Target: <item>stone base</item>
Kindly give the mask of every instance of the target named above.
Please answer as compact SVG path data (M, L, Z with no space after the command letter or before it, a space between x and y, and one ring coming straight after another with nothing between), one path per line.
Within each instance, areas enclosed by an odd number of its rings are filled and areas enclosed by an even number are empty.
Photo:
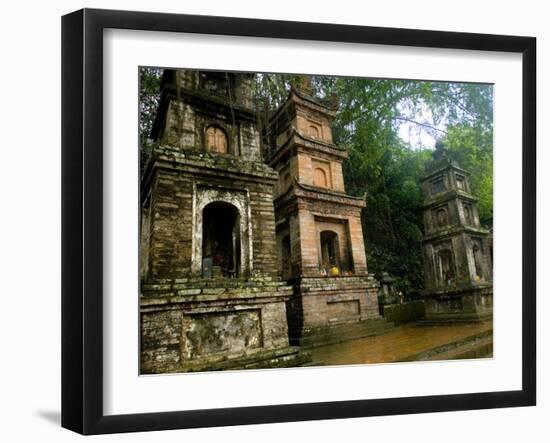
M311 354L295 347L288 346L283 348L267 350L263 349L235 355L210 356L161 372L164 373L195 372L230 370L259 369L285 368L308 365L311 361ZM142 374L153 374L156 372L146 372L142 371Z
M140 370L142 374L229 369L249 367L275 367L294 366L307 361L307 355L302 355L295 349L289 347L285 304L293 289L277 279L263 278L251 280L227 279L205 279L162 283L144 286L140 301L141 321L141 351Z
M326 338L336 336L330 332L341 325L360 323L374 319L380 319L377 300L378 283L371 275L360 276L316 277L303 277L290 282L293 286L294 292L287 304L287 312L290 341L291 345L310 345L315 343L326 344L327 340L332 342L337 338ZM357 336L357 330L350 335ZM318 335L319 339L313 337Z
M439 292L424 295L426 313L425 318L421 323L427 324L457 322L474 322L492 320L493 296L493 290L492 286L486 286L484 287L472 287Z

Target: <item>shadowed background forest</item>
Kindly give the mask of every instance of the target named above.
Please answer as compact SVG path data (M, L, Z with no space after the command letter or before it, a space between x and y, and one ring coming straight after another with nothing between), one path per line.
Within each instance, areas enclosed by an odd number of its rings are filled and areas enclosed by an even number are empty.
M311 76L311 83L317 96L328 99L338 98L340 106L333 127L334 143L349 150L349 158L343 163L346 193L357 196L366 195L367 204L362 219L366 244L369 272L377 274L385 271L396 277L396 287L411 299L423 286L423 272L421 246L423 226L421 205L423 200L420 181L431 158L435 140L443 140L450 156L471 173L471 190L479 199L480 220L482 225L491 226L493 214L493 85L481 84L315 76ZM288 74L256 74L254 86L255 108L260 126L287 98L291 84L299 84L304 77ZM139 137L142 154L141 159L145 159L153 143L149 136L159 100L159 89L163 69L145 67L140 69Z

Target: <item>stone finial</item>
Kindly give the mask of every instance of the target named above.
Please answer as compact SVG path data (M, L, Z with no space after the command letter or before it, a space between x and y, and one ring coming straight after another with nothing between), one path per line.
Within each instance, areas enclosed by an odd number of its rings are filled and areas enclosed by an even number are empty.
M433 156L435 160L442 158L447 155L447 149L445 144L442 139L438 139L435 144L435 150Z
M311 80L311 76L309 75L302 74L297 76L294 82L293 86L297 89L299 89L305 93L312 96L314 95L314 89Z
M452 158L446 145L444 141L438 138L435 145L435 149L432 156L433 159L431 163L428 167L428 169L436 169L444 166L450 164L457 166L455 162Z

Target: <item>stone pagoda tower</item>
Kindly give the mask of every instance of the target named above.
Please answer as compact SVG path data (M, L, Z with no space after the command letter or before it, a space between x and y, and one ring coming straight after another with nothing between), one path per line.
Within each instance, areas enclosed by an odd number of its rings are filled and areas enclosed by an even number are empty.
M322 101L313 95L307 76L302 76L301 85L293 87L287 100L270 119L268 127L269 151L266 162L279 173L279 180L275 188L276 238L280 273L294 288L294 293L287 306L291 343L311 345L326 343L333 337L345 338L347 329L357 336L368 335L380 320L377 299L378 282L368 274L360 211L365 205L364 198L348 196L345 191L342 170L342 161L347 158L347 151L333 144L331 127L338 105L333 101ZM374 322L365 322L370 319L379 319ZM337 325L348 325L343 328Z
M251 103L251 75L200 71L166 70L162 79L160 103L151 135L157 142L145 164L141 185L141 338L141 373L152 373L212 369L234 369L246 367L298 366L303 355L289 345L285 303L293 291L278 277L275 244L275 223L273 203L273 187L278 178L277 174L261 160L260 137Z
M477 200L470 192L469 173L450 160L442 143L438 141L432 164L423 180L423 190L425 197L423 208L424 216L423 258L424 264L426 316L427 321L458 321L481 320L491 318L493 294L492 279L492 266L489 239L489 231L480 226Z

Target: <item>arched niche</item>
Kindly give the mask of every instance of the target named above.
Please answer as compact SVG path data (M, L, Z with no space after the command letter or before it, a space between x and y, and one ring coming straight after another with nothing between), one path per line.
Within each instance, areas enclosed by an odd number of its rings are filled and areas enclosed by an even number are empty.
M340 254L338 234L336 232L328 230L320 231L321 263L321 267L327 271L334 267L340 268Z
M222 277L248 277L252 269L252 229L249 211L249 195L244 191L214 188L206 185L197 185L194 193L193 208L193 228L191 270L193 275L199 277L204 275L206 279L209 273L204 273L204 258L212 257L212 266L221 266ZM225 246L217 251L212 242L220 236ZM222 257L214 260L214 255L221 255ZM227 244L231 235L231 247ZM220 269L216 267L215 272L219 273ZM214 265L215 261L222 263ZM229 254L232 258L229 261Z
M240 261L241 257L241 219L239 211L237 207L229 203L221 201L217 201L208 204L203 208L202 223L202 275L207 278L228 277L238 277L241 272L241 265Z
M290 235L287 235L282 238L281 245L281 277L285 280L289 279L292 275L291 252L291 244Z
M473 241L472 250L474 262L475 276L475 281L479 281L484 279L483 266L483 254L481 241L475 239Z
M314 125L310 125L308 128L308 136L311 138L316 140L320 138L320 132L318 127Z
M205 133L205 144L206 150L217 153L224 154L228 153L229 145L228 137L226 131L218 125L211 125L206 128Z
M438 276L442 286L447 286L451 285L455 281L456 276L453 252L449 249L443 249L437 252L438 268L439 274Z
M327 188L328 184L327 175L324 169L317 166L314 170L314 186L325 188Z
M437 226L440 227L446 227L448 224L448 216L446 208L440 208L436 210L437 218Z

